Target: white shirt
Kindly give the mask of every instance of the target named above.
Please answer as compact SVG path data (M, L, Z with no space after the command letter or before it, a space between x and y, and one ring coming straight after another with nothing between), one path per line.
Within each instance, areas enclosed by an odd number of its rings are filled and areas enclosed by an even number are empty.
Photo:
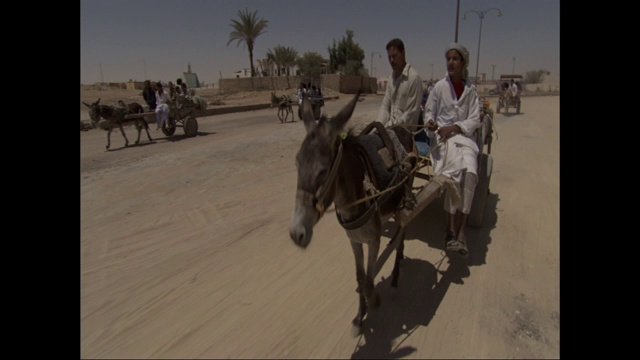
M171 101L170 98L169 94L163 89L162 95L161 93L160 95L158 91L156 91L156 104L167 104Z
M516 96L518 92L518 88L516 84L517 83L512 83L510 91L511 89L512 96Z
M376 121L380 122L386 127L398 124L417 124L419 120L422 91L422 81L416 70L407 62L400 76L394 79L392 73L387 84L384 98L381 105ZM416 131L416 128L409 128L410 131Z

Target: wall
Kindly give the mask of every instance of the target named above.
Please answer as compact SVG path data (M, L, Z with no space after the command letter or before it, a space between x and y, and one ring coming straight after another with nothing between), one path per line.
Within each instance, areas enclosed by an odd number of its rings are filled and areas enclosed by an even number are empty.
M144 89L144 82L142 81L131 81L126 83L126 89L137 89L141 90Z

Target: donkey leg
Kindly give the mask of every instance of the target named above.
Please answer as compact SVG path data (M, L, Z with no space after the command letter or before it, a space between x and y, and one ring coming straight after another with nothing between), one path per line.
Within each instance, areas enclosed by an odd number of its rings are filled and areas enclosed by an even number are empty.
M138 136L137 135L137 140L135 141L135 145L137 145L139 144L142 130L141 125L137 120L135 123L135 126L137 130Z
M128 147L128 143L129 143L123 128L122 123L118 123L118 125L123 136L125 140L125 147Z
M110 138L113 127L112 125L109 125L109 127L107 135L107 142L106 149L109 150L110 146Z
M366 316L367 309L364 291L365 272L364 265L364 255L363 248L362 244L350 241L355 259L356 271L356 277L358 286L356 290L359 295L359 308L358 313L352 321L353 325L360 327L362 325L365 314Z
M375 290L374 281L376 269L376 265L380 244L380 237L379 235L374 238L368 243L368 253L367 270L364 287L366 299L369 306L374 309L378 308L380 304L380 300L379 296Z
M391 285L393 288L397 288L400 268L400 264L404 257L403 252L404 248L405 228L401 226L398 230L397 236L400 236L399 243L396 249L396 256L394 266L392 272L392 278Z
M142 123L147 134L149 141L152 142L153 140L151 136L150 137L149 127L146 121L146 119L142 119Z

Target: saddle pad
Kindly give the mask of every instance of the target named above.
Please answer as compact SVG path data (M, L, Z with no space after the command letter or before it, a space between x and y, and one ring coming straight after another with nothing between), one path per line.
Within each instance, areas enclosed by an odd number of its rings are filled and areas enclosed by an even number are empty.
M375 187L379 190L383 190L388 187L399 169L399 164L395 163L389 149L385 145L381 137L378 133L360 135L355 138L355 141L359 146L362 155L366 163L372 181ZM395 126L387 129L388 134L392 141L396 157L401 161L413 150L414 146L412 134L406 128L399 126Z

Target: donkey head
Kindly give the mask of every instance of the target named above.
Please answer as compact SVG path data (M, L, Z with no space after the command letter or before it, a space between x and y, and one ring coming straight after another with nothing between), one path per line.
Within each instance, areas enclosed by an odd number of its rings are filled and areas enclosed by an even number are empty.
M83 102L84 105L90 108L89 113L89 114L91 121L91 126L95 128L100 119L100 107L99 103L100 101L100 97L96 102L91 104L87 104L86 102Z
M350 118L354 110L359 94L358 92L353 99L336 115L329 120L324 114L315 122L311 104L308 97L304 97L302 103L302 116L307 133L296 156L296 165L298 172L296 202L289 230L290 236L296 245L306 247L311 240L314 226L322 216L325 210L332 203L335 192L335 185L342 149L340 133Z

